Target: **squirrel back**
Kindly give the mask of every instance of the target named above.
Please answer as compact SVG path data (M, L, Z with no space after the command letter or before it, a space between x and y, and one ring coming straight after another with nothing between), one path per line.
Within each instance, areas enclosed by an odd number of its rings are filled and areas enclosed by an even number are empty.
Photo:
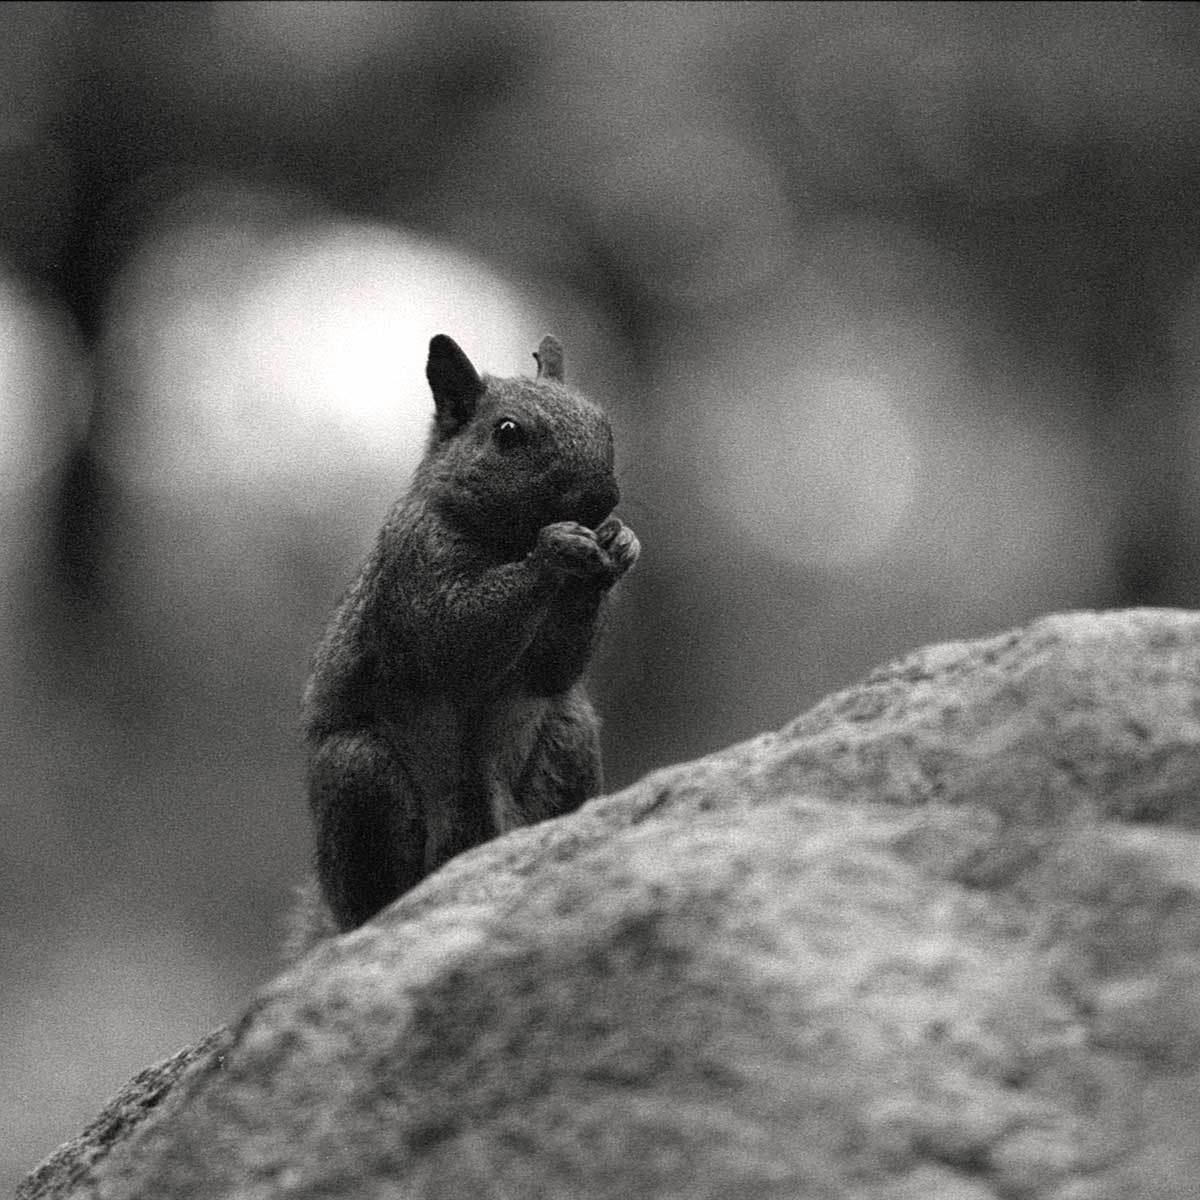
M427 448L408 490L391 511L354 583L333 615L316 654L302 705L308 749L308 799L316 823L319 899L307 898L297 948L329 931L354 928L457 853L517 825L571 810L601 789L599 723L582 686L608 592L639 556L638 539L612 512L618 501L611 430L602 410L564 385L562 346L547 336L536 353L540 371L536 380L481 376L450 337L433 338L426 370L436 409Z

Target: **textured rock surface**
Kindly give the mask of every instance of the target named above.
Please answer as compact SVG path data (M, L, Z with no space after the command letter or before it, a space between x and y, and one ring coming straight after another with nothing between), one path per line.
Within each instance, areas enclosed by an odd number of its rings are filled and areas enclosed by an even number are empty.
M133 1083L112 1111L26 1183L22 1196L187 1197L856 1197L886 1200L1191 1200L1200 1189L1200 614L1138 611L1051 617L1013 635L924 650L823 703L785 729L703 760L663 771L568 818L516 833L461 857L360 932L326 944L264 991L240 1022L190 1058Z

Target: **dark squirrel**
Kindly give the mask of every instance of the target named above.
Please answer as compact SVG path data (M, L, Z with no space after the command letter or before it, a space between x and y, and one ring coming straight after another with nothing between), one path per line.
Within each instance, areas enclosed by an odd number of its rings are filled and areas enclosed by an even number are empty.
M537 379L481 377L454 340L441 334L431 340L426 372L436 409L428 446L405 496L393 507L363 567L332 618L314 659L302 706L308 750L307 793L316 828L318 897L310 895L294 945L358 926L455 855L506 830L573 810L602 789L598 719L583 686L608 591L637 560L640 543L613 513L619 498L610 425L599 408L563 385L563 348L548 335L536 351Z

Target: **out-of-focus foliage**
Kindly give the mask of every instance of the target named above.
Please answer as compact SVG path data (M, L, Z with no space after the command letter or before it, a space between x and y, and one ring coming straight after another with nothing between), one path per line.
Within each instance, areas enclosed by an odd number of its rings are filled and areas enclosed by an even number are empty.
M0 1186L80 1125L128 1074L222 1021L273 968L278 922L309 852L295 711L307 657L330 608L419 452L427 411L422 358L430 334L451 332L485 370L520 372L546 329L566 343L569 377L612 410L623 460L624 514L645 545L595 677L606 722L610 783L783 722L823 693L919 642L981 634L1055 608L1197 601L1200 546L1200 12L1194 6L1100 4L272 4L5 4L0 16L0 796L3 807Z

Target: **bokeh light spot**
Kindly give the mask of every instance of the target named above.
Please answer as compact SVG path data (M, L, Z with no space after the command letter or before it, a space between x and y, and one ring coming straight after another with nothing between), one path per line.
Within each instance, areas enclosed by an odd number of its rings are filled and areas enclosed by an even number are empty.
M60 461L67 446L82 435L90 408L86 376L75 333L63 314L38 304L16 284L0 275L0 493L17 491Z
M110 448L123 477L139 486L172 493L230 482L264 486L302 479L306 493L321 495L353 478L378 476L400 481L420 455L432 410L423 370L429 337L446 331L462 343L481 370L511 358L514 346L535 343L532 306L484 264L445 247L384 226L324 220L270 227L250 219L238 225L201 220L172 223L144 245L125 280L117 315L113 358L124 375L130 435Z

